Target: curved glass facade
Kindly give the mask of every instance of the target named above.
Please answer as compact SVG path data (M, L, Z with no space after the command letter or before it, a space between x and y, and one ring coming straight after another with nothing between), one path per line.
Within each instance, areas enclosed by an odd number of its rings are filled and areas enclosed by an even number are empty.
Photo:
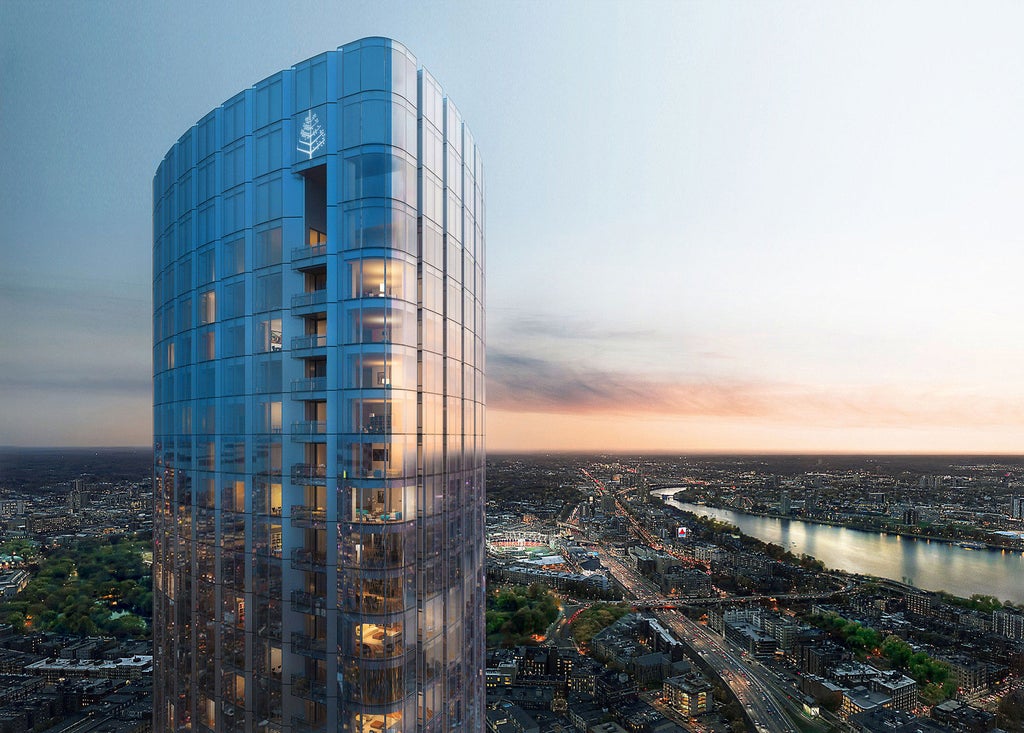
M169 150L154 178L155 720L156 730L243 731L349 731L353 733L483 730L484 293L483 178L479 154L458 110L404 46L372 37L352 43L269 77L210 112Z

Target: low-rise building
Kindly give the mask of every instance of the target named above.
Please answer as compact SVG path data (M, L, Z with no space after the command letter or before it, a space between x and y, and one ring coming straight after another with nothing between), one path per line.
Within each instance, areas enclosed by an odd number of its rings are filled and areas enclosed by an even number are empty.
M880 672L870 680L870 687L873 691L882 693L890 697L892 701L891 707L896 710L909 711L915 708L918 703L918 685L916 681L896 671Z
M840 711L840 717L845 720L857 714L885 707L891 707L891 698L883 693L873 691L863 686L858 686L844 691Z
M992 623L994 633L1013 639L1024 640L1024 613L1004 609L998 610L992 612Z
M907 712L884 708L878 708L853 715L847 722L859 733L953 733L950 728L936 721L920 718Z
M127 680L137 680L152 673L153 659L151 655L139 656L114 660L47 658L25 666L25 674L41 675L48 683L76 677L85 677Z
M695 598L704 598L712 595L712 587L711 576L705 572L694 568L674 567L659 576L659 585L662 593L671 596Z
M955 700L947 700L932 708L931 717L935 720L945 724L958 731L963 731L967 733L984 733L991 730L995 727L995 715L989 712Z
M596 724L589 727L587 733L628 733L625 728L614 722L610 721Z
M713 705L712 687L708 681L698 674L691 673L666 679L662 685L662 694L672 708L681 714L689 717L711 712Z

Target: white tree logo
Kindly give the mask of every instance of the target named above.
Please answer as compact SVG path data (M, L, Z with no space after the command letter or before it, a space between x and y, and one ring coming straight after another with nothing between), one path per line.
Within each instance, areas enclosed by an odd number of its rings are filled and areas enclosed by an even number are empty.
M300 141L297 147L298 151L307 154L310 159L325 143L325 131L319 120L317 114L310 110L307 115L304 121L299 135Z

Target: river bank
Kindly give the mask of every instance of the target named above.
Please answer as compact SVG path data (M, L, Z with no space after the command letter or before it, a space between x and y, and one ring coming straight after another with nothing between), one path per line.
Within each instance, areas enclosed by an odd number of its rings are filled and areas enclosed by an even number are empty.
M893 529L885 529L820 518L795 517L772 512L766 512L709 504L697 504L700 506L752 516L788 521L799 521L804 523L843 528L862 532L896 536L903 538L956 545L964 549L1018 552L1024 552L1024 540L1009 540L1006 545L996 544L989 542L947 537L939 535L915 533ZM671 496L674 500L674 494L664 493L670 489L660 489L650 492L664 497ZM689 503L682 500L675 500L681 503Z
M1015 550L977 551L959 546L956 542L933 540L917 535L901 535L878 531L867 531L838 524L815 523L791 518L771 517L700 505L681 503L670 497L664 502L679 509L733 524L745 534L782 547L796 555L808 555L837 570L884 578L932 591L944 591L967 599L976 594L986 595L1019 604L1024 603L1024 586L1018 582L1024 575L1024 554ZM675 494L670 489L658 493Z

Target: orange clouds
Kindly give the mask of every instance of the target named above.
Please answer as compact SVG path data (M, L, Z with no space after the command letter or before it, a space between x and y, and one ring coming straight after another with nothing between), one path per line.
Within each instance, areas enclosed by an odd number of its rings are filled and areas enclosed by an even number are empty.
M1024 400L1017 396L909 385L831 386L681 378L599 370L525 357L498 356L490 360L488 379L488 443L491 450L633 450L962 452L1018 452L1024 443Z

